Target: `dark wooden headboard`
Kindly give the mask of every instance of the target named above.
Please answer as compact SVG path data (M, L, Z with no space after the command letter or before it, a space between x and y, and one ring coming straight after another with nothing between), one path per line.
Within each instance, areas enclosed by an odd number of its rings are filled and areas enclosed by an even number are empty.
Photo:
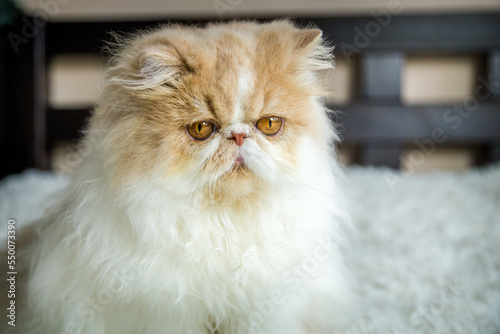
M344 143L358 148L357 163L398 167L402 149L416 140L424 142L472 144L482 152L482 163L500 160L500 85L491 83L500 83L500 14L440 15L416 16L303 18L295 20L301 23L312 23L324 31L325 36L335 48L335 57L355 59L358 66L358 92L354 101L346 106L332 108L341 111L334 116L342 135ZM47 153L56 141L79 138L81 128L93 107L60 111L47 105L47 65L52 57L61 54L99 54L109 31L130 31L152 26L160 22L51 22L35 27L35 32L26 37L26 22L33 22L32 18L25 18L16 25L11 26L9 32L25 39L14 47L8 39L2 39L2 57L8 65L3 70L2 84L6 85L5 96L7 111L5 132L7 161L3 167L3 173L19 171L27 167L48 168ZM486 66L478 79L475 94L460 105L434 105L406 106L401 103L400 84L402 69L407 55L416 53L455 53L480 55L484 57ZM201 23L189 21L180 21L184 23Z

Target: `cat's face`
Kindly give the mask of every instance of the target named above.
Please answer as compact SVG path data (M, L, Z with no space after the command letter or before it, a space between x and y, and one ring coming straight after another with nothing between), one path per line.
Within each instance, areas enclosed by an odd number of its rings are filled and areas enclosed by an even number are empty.
M93 123L107 126L103 147L113 173L125 178L154 174L160 177L184 182L186 194L197 189L214 193L246 194L261 187L275 185L286 175L293 174L300 166L299 144L307 136L317 145L326 147L331 137L331 130L318 98L322 93L314 72L331 66L320 40L320 30L298 30L289 23L282 21L264 25L249 23L237 23L210 26L204 29L168 28L138 38L123 49L108 74L100 105Z

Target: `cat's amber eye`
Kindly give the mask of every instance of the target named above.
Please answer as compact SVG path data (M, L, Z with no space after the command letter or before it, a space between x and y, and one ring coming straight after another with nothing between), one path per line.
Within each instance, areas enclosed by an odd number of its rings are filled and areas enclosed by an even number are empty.
M260 131L266 135L271 136L277 134L281 129L283 125L283 120L281 117L273 116L268 116L270 117L265 117L257 121L256 126Z
M204 140L209 138L215 130L215 126L213 123L206 121L203 121L199 122L193 123L187 126L187 131L188 133L193 139L198 140Z

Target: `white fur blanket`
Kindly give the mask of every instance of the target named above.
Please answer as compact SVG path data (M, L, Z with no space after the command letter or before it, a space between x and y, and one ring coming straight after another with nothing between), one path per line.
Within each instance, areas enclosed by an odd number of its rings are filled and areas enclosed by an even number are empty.
M350 237L350 249L347 255L347 263L352 272L359 297L360 311L348 326L335 332L348 334L363 333L500 333L500 164L463 173L439 173L409 176L387 169L359 167L346 169L347 178L352 200L353 217L356 230ZM0 219L2 223L1 240L5 240L7 220L14 218L18 228L41 215L45 207L50 206L49 194L65 186L66 180L51 173L32 170L4 179L0 184Z

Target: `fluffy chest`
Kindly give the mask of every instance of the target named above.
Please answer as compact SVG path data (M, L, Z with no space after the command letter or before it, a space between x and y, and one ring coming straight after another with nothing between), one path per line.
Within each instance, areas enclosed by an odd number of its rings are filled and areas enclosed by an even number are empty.
M224 291L250 284L265 285L266 280L271 282L277 280L280 273L299 262L309 246L311 225L316 223L302 205L292 205L281 199L281 205L271 206L260 212L256 210L252 213L218 209L212 210L184 210L172 221L165 223L169 228L163 231L163 243L159 243L153 248L139 248L127 262L142 270L139 285L142 284L144 289L155 291L167 290L177 294L184 289L190 293L200 296L213 296L214 291Z

